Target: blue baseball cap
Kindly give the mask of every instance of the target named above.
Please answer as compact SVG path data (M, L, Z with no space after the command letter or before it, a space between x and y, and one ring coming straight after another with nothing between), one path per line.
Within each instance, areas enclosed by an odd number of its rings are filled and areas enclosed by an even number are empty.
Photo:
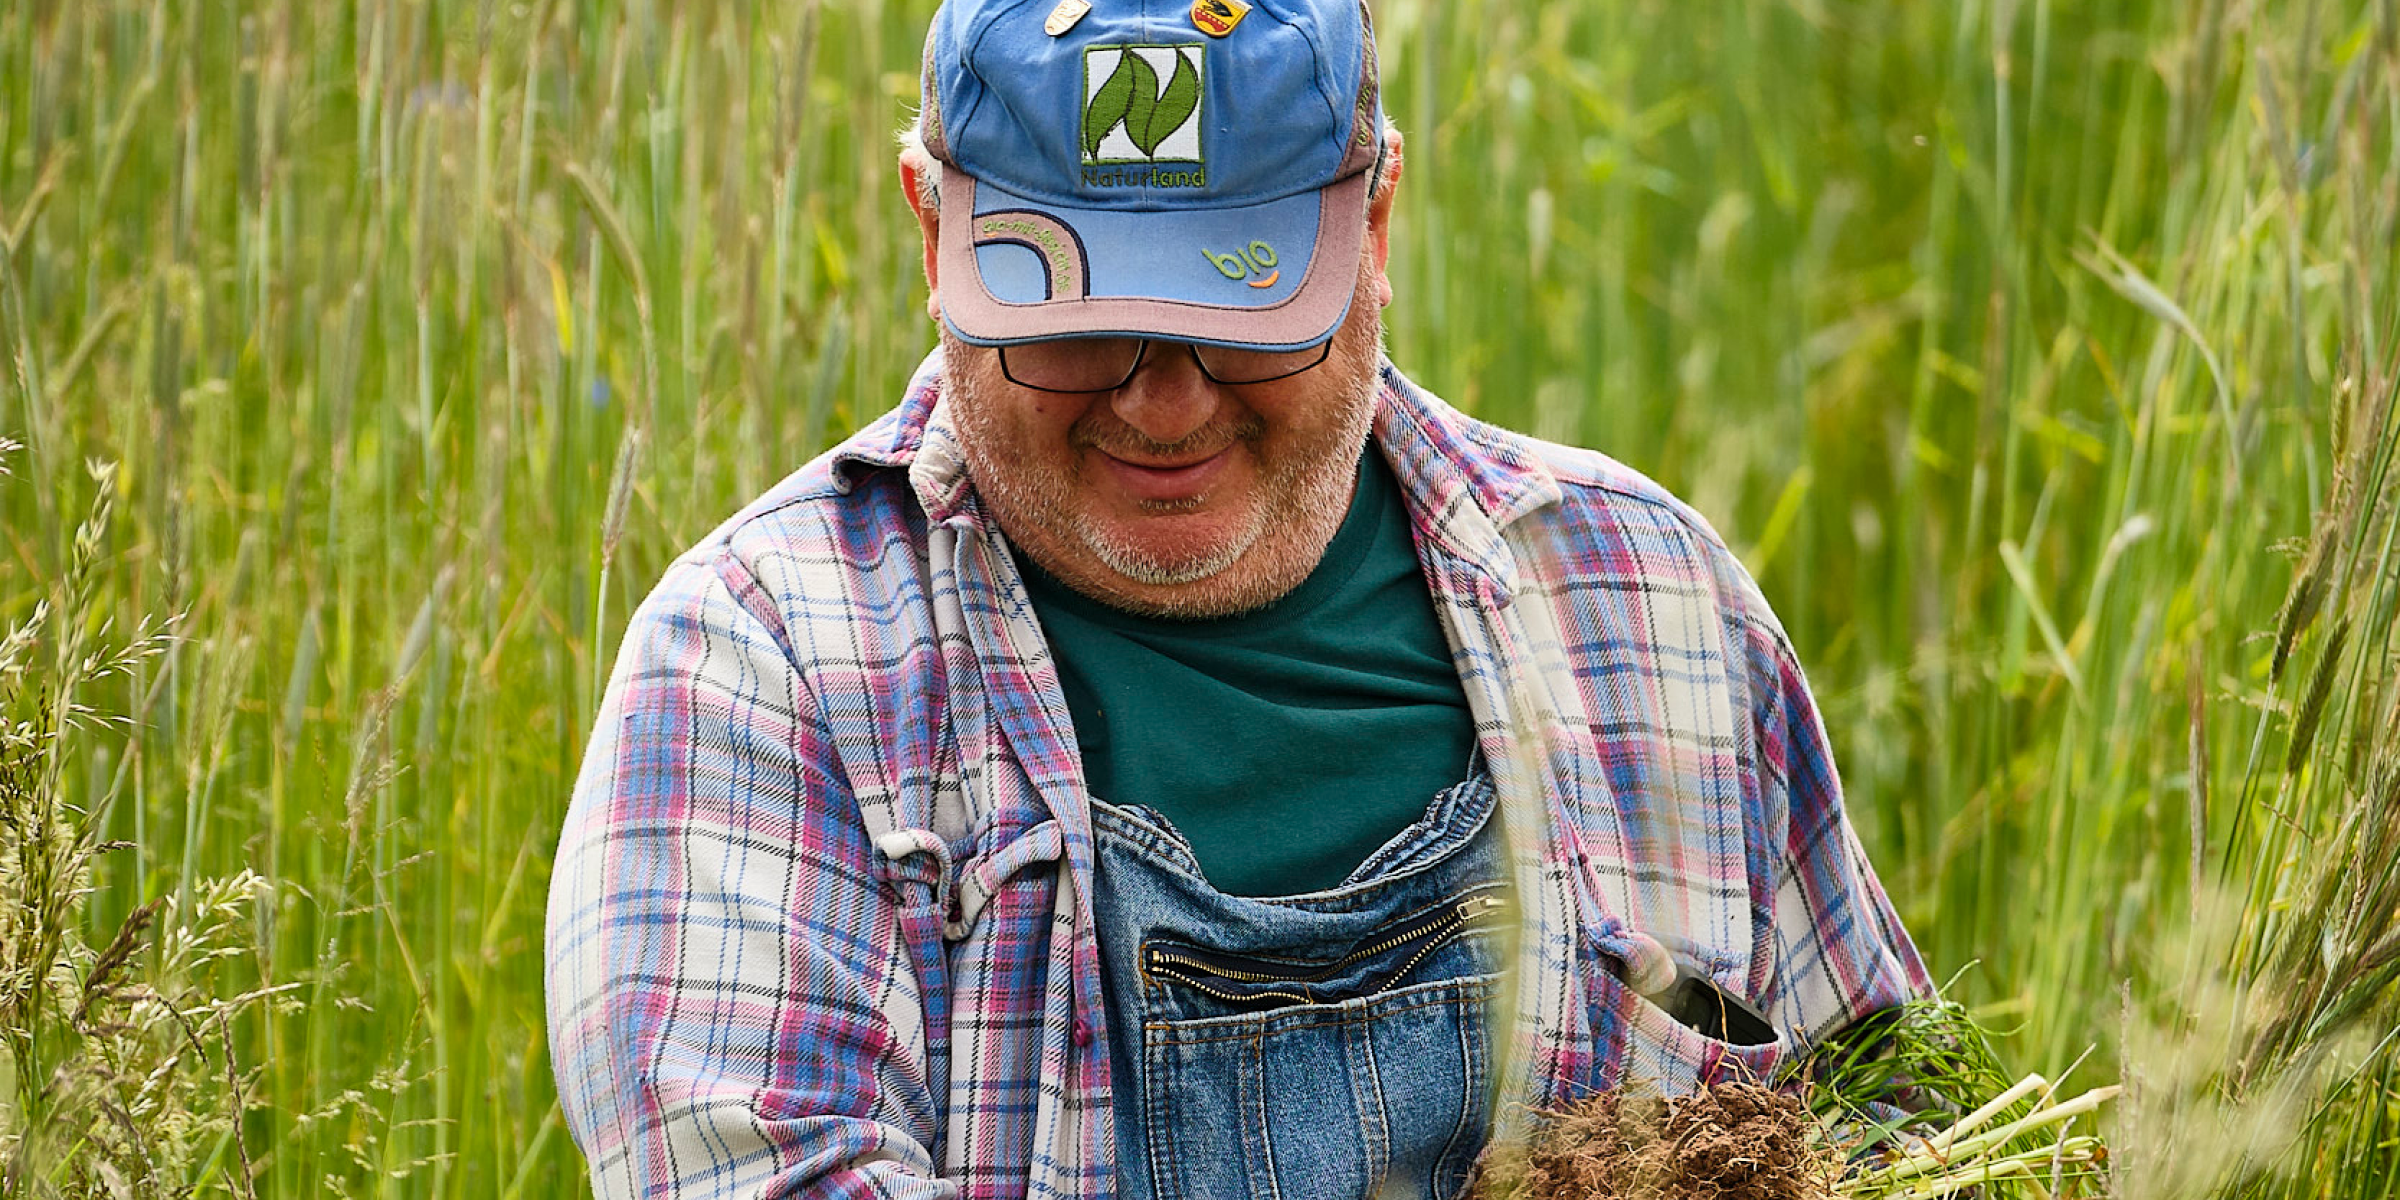
M1383 147L1373 34L1363 0L944 0L928 31L918 133L941 166L938 255L942 317L959 338L982 346L1078 336L1145 336L1264 349L1294 349L1322 343L1343 322L1355 291L1367 220L1369 187Z

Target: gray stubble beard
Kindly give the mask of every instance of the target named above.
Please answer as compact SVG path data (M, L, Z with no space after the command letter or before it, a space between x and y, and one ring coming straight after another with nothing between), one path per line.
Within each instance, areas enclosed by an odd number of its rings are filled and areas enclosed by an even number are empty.
M1326 365L1338 367L1348 389L1334 399L1344 413L1330 453L1312 461L1275 464L1261 478L1262 503L1237 533L1201 556L1158 555L1113 539L1082 517L1073 502L1078 480L1047 471L1031 474L975 470L975 446L994 431L986 420L996 412L979 390L987 383L969 371L947 369L944 384L960 402L950 406L977 489L1017 549L1097 601L1144 615L1188 619L1233 615L1264 607L1296 588L1313 570L1340 524L1375 409L1382 341L1380 313L1376 311L1370 336L1337 330L1335 353ZM1272 556L1261 563L1253 584L1202 603L1136 597L1060 571L1038 553L1045 537L1081 547L1122 577L1153 588L1189 585L1220 575L1257 549ZM1276 521L1305 521L1321 514L1300 539L1276 543L1266 537ZM945 327L942 333L946 364L956 362L962 347ZM1162 513L1205 505L1206 496L1159 506ZM1355 303L1374 303L1363 290Z

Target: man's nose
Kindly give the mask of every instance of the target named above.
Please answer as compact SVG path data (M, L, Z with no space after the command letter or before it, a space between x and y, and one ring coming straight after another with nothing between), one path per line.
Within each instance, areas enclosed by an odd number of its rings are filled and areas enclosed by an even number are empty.
M1151 343L1135 376L1113 396L1112 407L1117 416L1152 441L1169 444L1180 441L1207 425L1215 417L1223 400L1216 385L1203 374L1190 344L1160 341Z

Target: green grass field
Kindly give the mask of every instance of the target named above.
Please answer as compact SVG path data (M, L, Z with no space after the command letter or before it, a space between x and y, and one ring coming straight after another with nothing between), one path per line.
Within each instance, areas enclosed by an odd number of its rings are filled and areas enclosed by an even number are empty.
M2400 1070L2385 1038L2400 1022L2400 737L2392 409L2400 394L2400 4L2394 1L1377 0L1387 106L1409 139L1394 258L1393 359L1476 415L1609 452L1695 501L1754 568L1811 674L1868 848L1927 956L2026 1069L2135 1081L2113 1124L2125 1196L2400 1196ZM147 1118L162 1185L261 1195L556 1196L583 1188L544 1052L541 933L550 854L618 629L668 559L765 486L886 406L933 339L890 135L907 120L929 0L759 0L727 4L17 0L0 11L0 439L0 637L50 604L0 721L33 720L85 651L180 613L176 640L84 685L82 702L130 723L68 722L18 782L72 807L0 832L0 1102L0 1193L111 1195L92 1162L115 1124L46 1083L99 1038L22 996L84 980L128 913L157 898L238 919L218 960L145 945L120 969L188 1002L293 984L203 1029L180 1067L195 1095L241 1088L241 1125ZM43 909L81 933L54 946L21 893L85 878L34 869L50 817L131 846L95 854L85 901ZM114 521L75 543L98 486L86 460L116 462ZM16 1133L47 1121L64 1130L22 1155Z

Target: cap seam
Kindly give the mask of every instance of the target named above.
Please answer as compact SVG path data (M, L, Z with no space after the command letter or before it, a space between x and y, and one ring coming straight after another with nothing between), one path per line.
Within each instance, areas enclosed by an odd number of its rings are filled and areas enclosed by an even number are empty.
M1154 14L1151 0L1141 0L1140 7L1141 26L1144 36L1150 36L1153 30L1153 23L1159 18ZM1156 203L1158 188L1145 184L1134 190L1142 202ZM1204 140L1201 152L1204 161L1207 154L1208 146ZM1124 52L1129 55L1134 51L1129 46ZM1089 48L1086 52L1087 71ZM1203 129L1202 138L1206 136Z
M982 42L1003 23L1006 16L1038 4L1041 0L1017 0L1014 4L1002 9L998 18L984 23L972 32L972 39L961 51L958 62L960 73L975 78L978 85L977 94L966 113L955 118L945 114L943 135L946 148L951 150L951 157L955 157L956 132L974 118L990 89L974 66Z
M1328 56L1326 48L1320 41L1312 25L1294 18L1299 14L1285 11L1281 5L1265 0L1254 0L1261 8L1283 20L1286 25L1299 33L1309 45L1312 63L1311 76L1320 99L1324 103L1336 129L1342 130L1342 159L1347 159L1350 140L1357 132L1345 123L1353 118L1344 113L1342 106L1331 93L1324 69ZM1361 30L1363 35L1371 37L1371 32ZM1350 106L1355 110L1355 95ZM1341 166L1337 159L1336 170Z

